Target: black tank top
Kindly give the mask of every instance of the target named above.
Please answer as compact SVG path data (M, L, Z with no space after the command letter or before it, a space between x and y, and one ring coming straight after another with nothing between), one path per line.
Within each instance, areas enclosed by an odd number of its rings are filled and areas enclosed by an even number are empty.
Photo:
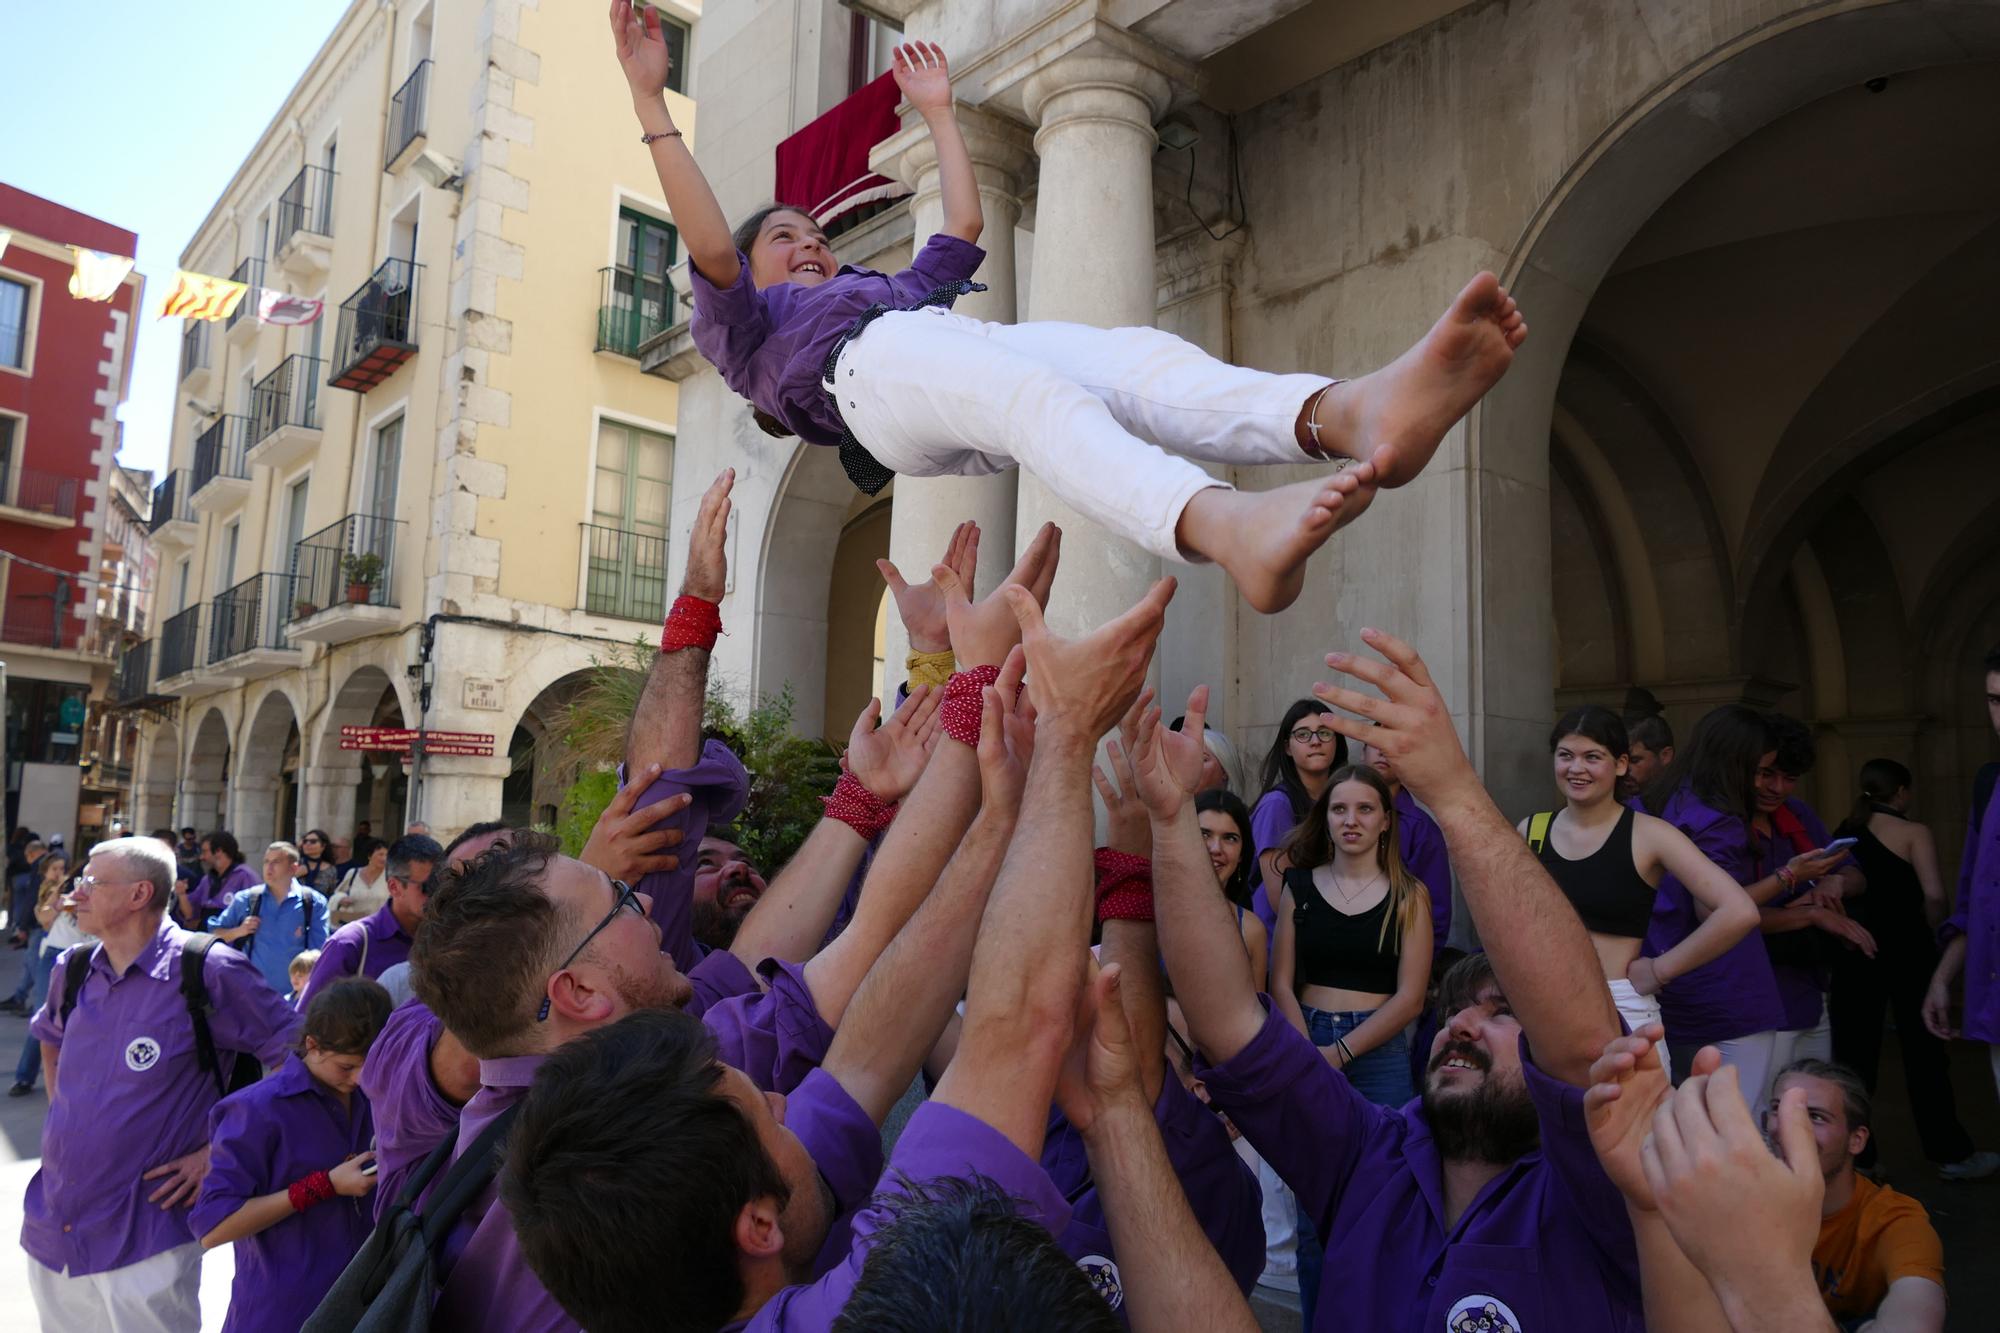
M1925 918L1922 886L1913 865L1883 843L1868 827L1861 827L1852 854L1866 878L1867 892L1852 900L1851 916L1877 936L1877 945L1886 948L1885 939L1892 940L1899 953L1906 940L1920 951L1929 946L1931 934ZM1902 818L1892 810L1878 807L1879 812Z
M1293 867L1284 874L1294 902L1295 983L1379 994L1395 993L1401 941L1399 932L1392 927L1383 941L1383 929L1391 898L1387 892L1373 908L1351 915L1337 910L1319 893L1311 871Z
M1553 820L1539 852L1539 859L1576 910L1586 928L1594 933L1623 938L1643 939L1647 935L1657 891L1637 870L1631 845L1635 814L1628 806L1599 850L1580 860L1567 860L1556 851L1553 841Z

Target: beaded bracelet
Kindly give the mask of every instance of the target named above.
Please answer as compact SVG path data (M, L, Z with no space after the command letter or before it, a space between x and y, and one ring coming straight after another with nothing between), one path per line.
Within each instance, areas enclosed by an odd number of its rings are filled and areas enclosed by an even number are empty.
M1152 922L1155 918L1150 863L1149 858L1099 847L1094 853L1096 908L1096 920L1101 923L1113 920Z
M680 595L675 601L663 626L659 650L665 655L691 646L710 652L722 628L718 604L692 595Z
M885 803L851 773L843 772L832 793L822 799L826 818L846 823L865 840L872 841L884 831L896 816L900 805Z
M984 688L997 682L999 671L997 666L988 665L969 668L954 672L946 683L938 714L940 726L944 734L972 748L978 748L982 728Z

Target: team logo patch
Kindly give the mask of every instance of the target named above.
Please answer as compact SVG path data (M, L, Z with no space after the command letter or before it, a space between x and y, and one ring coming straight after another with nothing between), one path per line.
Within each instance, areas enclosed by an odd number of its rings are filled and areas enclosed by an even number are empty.
M158 1063L162 1053L162 1048L156 1040L146 1035L133 1039L124 1050L124 1060L128 1068L135 1072L145 1072Z
M1521 1325L1514 1313L1505 1303L1490 1295L1470 1295L1460 1299L1451 1309L1446 1325L1447 1333L1521 1333Z
M1124 1299L1121 1276L1118 1268L1114 1262L1103 1256L1091 1254L1077 1260L1078 1265L1093 1287L1111 1309L1116 1310L1122 1306Z

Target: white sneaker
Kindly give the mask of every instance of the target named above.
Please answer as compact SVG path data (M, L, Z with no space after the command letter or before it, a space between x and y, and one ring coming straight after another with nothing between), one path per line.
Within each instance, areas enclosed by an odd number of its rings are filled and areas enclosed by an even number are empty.
M1982 1150L1975 1152L1960 1162L1944 1165L1938 1168L1938 1176L1943 1180L1966 1181L1985 1179L2000 1170L2000 1153Z

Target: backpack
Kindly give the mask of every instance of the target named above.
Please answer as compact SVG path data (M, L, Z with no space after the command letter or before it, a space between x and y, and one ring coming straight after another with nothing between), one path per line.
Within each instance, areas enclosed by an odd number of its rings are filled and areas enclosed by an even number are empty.
M427 1333L439 1290L435 1265L445 1240L466 1208L494 1179L499 1149L522 1103L515 1103L496 1117L445 1175L423 1215L414 1211L416 1200L446 1162L457 1142L457 1134L440 1144L420 1166L301 1329L301 1333Z
M214 934L193 931L184 942L181 958L181 991L193 1027L198 1068L215 1079L220 1097L259 1081L263 1072L256 1059L232 1058L226 1075L206 1016L214 1009L205 985L205 962L210 949L219 942ZM66 964L60 1014L65 1026L76 1005L96 947L71 950Z
M1531 849L1540 857L1546 842L1548 832L1554 817L1554 812L1544 811L1531 815L1528 824L1526 840Z

